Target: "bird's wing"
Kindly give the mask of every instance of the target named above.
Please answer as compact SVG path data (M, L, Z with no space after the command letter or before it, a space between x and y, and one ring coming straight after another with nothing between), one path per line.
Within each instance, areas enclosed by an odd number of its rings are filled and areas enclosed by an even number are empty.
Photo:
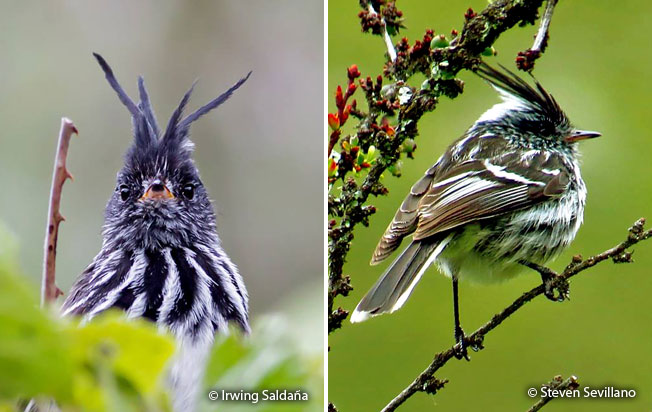
M411 233L416 229L418 221L418 207L420 199L424 196L435 178L439 164L439 162L426 171L425 175L415 183L397 211L393 219L385 231L383 236L380 240L373 254L371 262L372 265L379 263L390 255L393 251L397 249L403 238Z
M414 232L414 239L419 240L471 222L496 216L523 209L551 198L561 196L568 187L570 180L570 174L560 157L533 150L525 153L509 152L483 159L471 159L441 171L435 165L414 185L381 239L373 255L372 264L382 261L400 245L402 238Z

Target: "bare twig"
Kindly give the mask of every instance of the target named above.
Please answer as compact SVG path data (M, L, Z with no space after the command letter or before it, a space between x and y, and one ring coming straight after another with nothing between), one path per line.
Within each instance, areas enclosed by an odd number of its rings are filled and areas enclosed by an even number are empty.
M546 389L560 391L572 390L577 390L580 386L576 376L571 375L570 377L565 380L562 380L562 377L559 375L553 378L549 383L543 385ZM525 412L534 412L539 411L542 407L555 398L550 396L544 396L536 403Z
M378 16L381 18L383 34L382 35L384 41L387 49L389 58L392 63L396 60L397 54L395 49L391 38L388 32L385 20L382 16ZM375 10L370 2L368 6L369 12L378 15L378 14Z
M66 118L62 118L58 142L53 171L51 188L49 202L48 217L46 229L42 286L41 304L45 305L52 302L63 293L56 285L55 281L56 251L59 225L61 221L65 220L60 211L60 204L63 184L69 177L72 181L72 176L66 167L66 161L68 149L71 137L73 133L78 134L77 130L72 121Z
M553 12L558 0L547 0L546 7L543 17L541 18L540 25L538 30L532 47L524 52L519 52L516 61L517 67L522 70L530 72L534 68L535 60L539 58L546 48L549 36L549 29Z
M561 274L555 275L552 281L553 288L562 289L567 289L569 279L583 271L611 258L616 263L625 263L632 262L632 256L628 249L635 244L652 237L652 229L644 230L645 219L641 218L630 228L627 239L614 247L603 252L583 260L580 256L575 256L572 261ZM433 360L425 370L384 408L381 412L389 412L394 410L417 392L426 391L429 385L434 379L434 374L458 353L456 345L435 355ZM484 337L524 305L545 292L545 286L541 285L526 292L518 298L510 305L470 335L463 340L467 347L482 349Z
M546 5L546 9L544 15L541 20L539 29L535 38L534 44L531 50L539 51L543 52L545 49L547 41L549 34L549 28L552 17L553 12L558 0L548 0Z

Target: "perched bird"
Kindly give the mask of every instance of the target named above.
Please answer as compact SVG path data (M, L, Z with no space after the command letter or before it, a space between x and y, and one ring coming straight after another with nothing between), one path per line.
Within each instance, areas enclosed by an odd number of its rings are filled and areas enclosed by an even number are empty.
M351 317L351 322L360 322L371 316L393 312L402 307L429 266L433 263L446 275L452 278L456 348L458 357L468 358L459 318L458 279L468 279L480 282L494 282L512 278L527 266L540 272L546 288L546 296L555 300L564 299L563 293L555 297L551 286L549 273L541 265L557 255L572 242L582 222L587 190L580 173L577 145L578 141L601 136L597 133L575 129L554 98L535 80L535 87L503 67L501 72L483 63L477 70L478 75L490 83L500 94L503 100L484 113L462 137L451 144L442 156L412 187L374 251L371 265L378 264L394 252L406 236L412 234L412 240L359 303Z
M192 411L195 395L200 386L204 363L216 332L227 332L227 323L232 322L249 333L247 291L238 270L221 247L216 227L215 215L197 169L191 157L194 145L189 138L189 128L194 121L226 101L248 78L250 73L217 98L185 117L183 112L193 89L187 92L174 112L165 130L159 130L142 77L138 81L140 101L137 105L119 85L110 67L100 55L94 54L111 86L132 115L134 140L125 157L125 164L118 174L116 187L106 207L102 249L76 281L62 307L63 315L79 315L88 320L110 308L123 309L128 317L141 317L149 319L175 335L179 349L170 376L174 390L173 403L176 411Z

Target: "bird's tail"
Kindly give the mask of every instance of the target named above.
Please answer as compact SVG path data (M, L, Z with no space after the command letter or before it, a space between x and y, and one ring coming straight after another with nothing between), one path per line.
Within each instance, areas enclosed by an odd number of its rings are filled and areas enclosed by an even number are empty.
M403 306L426 270L430 265L444 249L452 237L448 235L445 239L433 241L429 240L413 241L388 268L376 283L363 298L357 306L351 317L351 322L356 323L381 314L394 312Z

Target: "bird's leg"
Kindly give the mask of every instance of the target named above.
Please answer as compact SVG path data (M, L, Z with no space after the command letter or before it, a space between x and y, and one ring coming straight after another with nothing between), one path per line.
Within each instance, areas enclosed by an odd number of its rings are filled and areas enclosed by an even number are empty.
M567 281L558 281L559 275L550 269L532 262L523 260L518 262L538 272L541 276L544 287L544 294L549 300L560 302L569 299L569 286ZM558 292L558 296L555 296L554 292L555 288Z
M457 276L452 276L453 288L454 314L454 321L455 325L454 330L454 335L456 342L455 348L456 352L455 356L458 360L463 358L469 361L470 359L468 355L465 339L466 337L460 323L459 309L458 288L458 281Z

